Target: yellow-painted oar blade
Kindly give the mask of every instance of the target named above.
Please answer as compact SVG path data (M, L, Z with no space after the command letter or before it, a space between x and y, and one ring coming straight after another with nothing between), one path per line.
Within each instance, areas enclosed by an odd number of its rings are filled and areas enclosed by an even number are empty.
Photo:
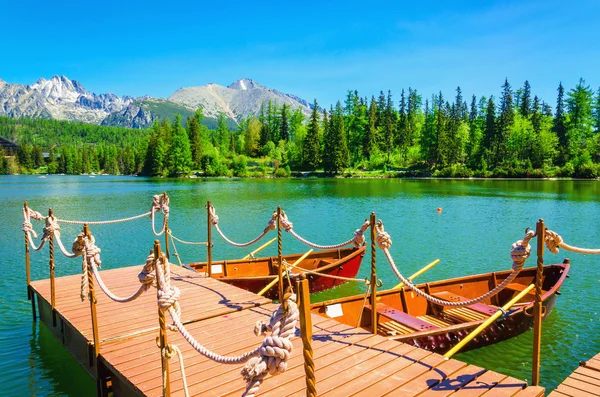
M259 292L258 291L258 295L262 296L272 287L278 282L278 278L276 277L275 279L271 281L268 285ZM290 266L295 266L307 257L313 250L314 249L310 249L309 251L304 254Z
M447 360L451 357L475 337L491 324L505 312L509 309L526 295L534 288L534 284L531 284L511 300L495 313L462 340L453 348L444 355Z
M277 240L277 238L274 238L272 239L255 250L253 251L249 254L242 258L243 259L247 259L251 258L255 254L259 252Z
M415 278L426 272L440 262L440 261L441 260L437 259L432 262L421 269L409 277L408 279L412 281ZM399 289L403 287L404 283L401 282L392 289Z

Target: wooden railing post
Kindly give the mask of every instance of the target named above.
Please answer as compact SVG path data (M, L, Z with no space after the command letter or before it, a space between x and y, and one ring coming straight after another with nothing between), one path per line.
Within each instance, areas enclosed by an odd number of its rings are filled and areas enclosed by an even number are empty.
M317 395L316 389L315 366L313 359L312 340L312 321L310 309L310 302L309 283L304 273L302 273L297 283L298 296L299 302L300 324L300 331L303 344L304 367L306 376L306 397L316 397Z
M169 245L170 247L169 240L169 231L168 218L166 218L164 228L165 226L164 234L165 232L165 250L166 256L169 260L170 258L170 252ZM169 200L166 192L163 192L163 201Z
M535 386L539 385L540 376L541 356L542 321L543 311L542 295L543 273L543 268L544 262L543 258L545 246L545 223L543 219L539 219L536 225L537 245L537 267L535 283L535 301L533 309L534 321L534 336L533 347L532 370L532 385Z
M91 367L97 364L97 360L100 350L100 341L98 329L98 322L96 305L97 301L95 295L94 280L91 263L87 258L87 251L83 260L84 260L86 264L88 283L88 297L90 304L91 319L92 323L93 341L93 357L91 357L89 362ZM87 239L91 239L91 234L88 225L84 223L84 233Z
M30 287L31 282L30 263L30 249L28 239L28 235L26 231L24 231L25 251L26 272L27 292L28 301L32 299ZM24 201L24 210L27 214L29 210L27 201Z
M33 291L31 287L31 274L30 253L30 249L28 237L28 233L24 231L25 249L26 275L27 289L27 298L31 301L32 315L33 322L35 323L37 320L35 305L35 297ZM29 210L27 201L26 200L24 203L24 209L28 214Z
M212 223L211 206L211 202L207 200L207 217L208 221L207 240L207 275L210 277L212 273L212 249L213 245L212 238Z
M371 273L370 282L371 292L370 299L371 311L371 315L372 333L377 335L378 331L378 322L376 305L377 305L376 293L377 285L376 262L376 253L375 230L376 215L373 211L370 216L370 226L371 248Z
M284 291L283 276L282 251L282 239L281 220L280 222L281 216L281 206L277 206L277 218L278 252L278 290L279 302L283 302Z
M50 234L48 241L49 241L49 259L50 277L51 299L51 303L52 321L53 327L57 327L55 304L55 270L54 247L54 235ZM53 212L50 208L47 215L51 218L53 217Z
M159 327L160 327L159 334L159 347L161 351L161 361L163 384L162 383L163 397L170 397L170 378L169 363L167 355L163 351L168 348L167 331L165 315L159 305L158 309ZM160 277L158 277L158 258L162 255L159 241L155 239L154 246L154 258L157 289L157 303L159 298L159 292L162 287ZM163 275L166 270L167 269L163 268Z

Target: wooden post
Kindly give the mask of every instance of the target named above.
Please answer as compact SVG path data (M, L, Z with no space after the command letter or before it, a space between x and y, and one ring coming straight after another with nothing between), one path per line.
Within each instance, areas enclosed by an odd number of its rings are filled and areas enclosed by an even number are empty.
M169 240L169 233L168 218L166 218L165 221L165 231L164 229L165 237L165 246L166 244L165 250L166 256L169 260L170 259ZM168 199L167 193L163 191L163 199L164 201Z
M535 302L533 307L534 319L534 334L532 366L532 385L535 386L539 385L541 358L542 319L543 312L542 295L543 274L545 234L546 227L543 219L540 219L536 225L537 245L537 269L535 283Z
M90 360L90 366L97 365L97 360L100 349L100 342L98 330L98 322L96 304L97 303L95 294L93 273L91 264L87 258L87 253L86 251L84 259L86 263L88 282L88 298L90 302L90 308L92 324L93 340L93 359ZM91 234L88 225L84 223L84 233L87 238L91 240Z
M24 232L25 252L26 271L27 293L28 300L32 300L32 293L30 289L31 280L30 265L30 250L27 232ZM24 210L27 214L29 210L27 200L24 203Z
M282 252L282 241L281 220L280 222L281 214L281 206L277 206L277 217L278 251L278 287L279 303L283 302L284 291L283 284L283 275Z
M376 291L377 285L376 262L376 254L375 231L376 214L373 211L370 216L370 225L371 247L371 275L370 282L371 292L370 299L371 311L371 315L372 333L376 335L378 332L377 306Z
M159 327L160 325L159 334L159 347L161 351L161 360L163 384L162 383L163 397L170 397L170 375L168 358L164 353L164 349L168 349L168 345L165 315L159 305L158 309ZM160 277L158 277L158 258L162 255L159 241L155 239L154 246L154 255L157 289L157 301L158 303L159 293L162 287ZM163 267L163 275L165 270Z
M53 327L57 327L55 304L55 271L54 248L54 238L53 234L49 236L49 259L50 277L51 299L51 303L52 319ZM53 217L53 212L50 208L47 215L51 218Z
M212 240L212 223L211 206L211 202L207 200L207 217L208 221L207 240L207 275L210 277L212 273L212 249L213 245Z
M310 308L310 301L309 284L305 274L303 272L297 282L297 286L299 302L300 324L300 331L303 344L304 367L306 376L306 397L316 397L317 395L316 389L315 366L313 359L313 352L311 343L312 339L312 322Z

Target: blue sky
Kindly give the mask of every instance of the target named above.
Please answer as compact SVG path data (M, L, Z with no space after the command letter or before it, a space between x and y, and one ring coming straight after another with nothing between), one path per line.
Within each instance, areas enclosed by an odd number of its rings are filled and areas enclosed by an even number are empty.
M27 84L59 74L80 81L88 90L98 93L111 92L122 95L167 97L179 88L214 82L225 86L242 77L251 78L264 85L311 100L316 97L325 107L344 98L348 89L357 89L362 96L371 96L390 89L397 102L402 88L414 87L425 97L441 90L445 96L453 96L456 86L461 86L464 96L499 95L505 77L516 90L528 78L534 93L553 105L560 80L569 90L582 76L595 91L600 84L598 73L600 62L600 1L502 1L354 2L350 1L302 2L175 2L132 1L72 2L0 1L1 33L0 78L10 83Z

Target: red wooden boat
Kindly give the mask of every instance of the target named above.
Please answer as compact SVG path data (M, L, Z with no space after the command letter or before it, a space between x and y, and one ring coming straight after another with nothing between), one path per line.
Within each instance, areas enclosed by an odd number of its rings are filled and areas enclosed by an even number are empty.
M377 292L378 333L394 340L400 341L435 352L444 353L451 348L520 292L535 281L536 268L523 269L509 285L495 296L476 304L464 307L441 306L431 303L424 298L415 294L407 287ZM495 343L515 336L533 327L532 307L535 295L535 288L509 310L506 314L476 337L464 347L463 351ZM497 286L509 275L510 271L476 275L439 281L418 285L419 288L434 296L447 301L461 301L473 299ZM368 300L364 305L364 295L331 300L311 305L312 312L335 319L348 325L361 327L371 331L371 307ZM544 266L542 294L545 319L554 306L558 291L569 272L569 264L567 260L562 264Z
M216 279L256 293L262 290L278 276L278 256L270 257L217 261L213 261L211 265L211 276ZM354 278L358 272L363 257L365 253L365 246L358 248L347 248L312 252L296 266L302 269L323 274L350 278ZM310 292L317 292L333 288L342 284L347 281L322 276L314 273L310 273L306 275L310 283ZM207 262L199 263L189 263L190 267L199 272L207 272ZM282 255L282 261L292 264L303 255L301 254ZM276 284L263 295L273 299L278 299L278 288ZM301 270L293 268L289 276L294 279L298 276Z

